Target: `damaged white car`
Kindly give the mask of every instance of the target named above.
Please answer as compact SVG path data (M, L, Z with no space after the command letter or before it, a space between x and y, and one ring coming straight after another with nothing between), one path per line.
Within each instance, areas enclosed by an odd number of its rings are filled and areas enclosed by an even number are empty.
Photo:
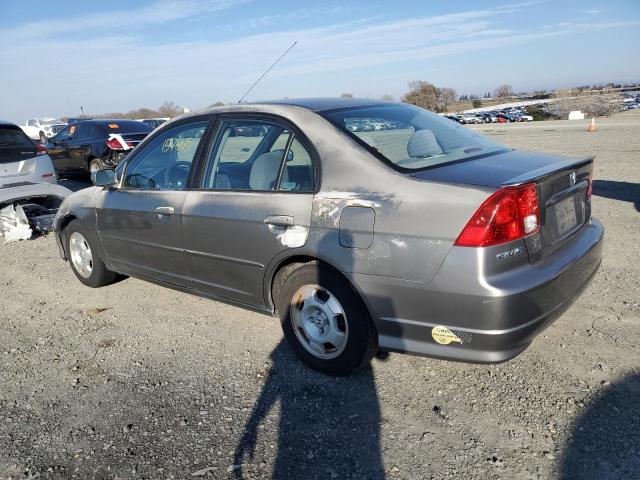
M32 237L34 232L42 234L48 233L52 228L55 215L62 201L73 192L58 184L21 182L10 184L0 184L0 236L4 236L5 243L20 240L26 240Z

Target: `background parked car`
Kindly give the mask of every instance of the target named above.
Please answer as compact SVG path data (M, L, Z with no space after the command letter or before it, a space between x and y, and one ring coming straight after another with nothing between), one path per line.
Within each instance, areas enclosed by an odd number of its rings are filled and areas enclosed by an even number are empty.
M47 139L50 138L62 130L67 124L58 119L52 118L32 118L27 121L25 125L20 127L32 140L38 140L42 143L46 143Z
M153 129L152 125L133 120L104 120L84 120L68 126L58 134L51 139L47 146L55 168L56 172L66 174L84 174L96 171L106 167L114 168L123 158L126 154L148 135Z
M0 184L4 185L25 182L39 183L40 182L57 183L53 165L45 147L37 144L24 133L20 126L0 120Z

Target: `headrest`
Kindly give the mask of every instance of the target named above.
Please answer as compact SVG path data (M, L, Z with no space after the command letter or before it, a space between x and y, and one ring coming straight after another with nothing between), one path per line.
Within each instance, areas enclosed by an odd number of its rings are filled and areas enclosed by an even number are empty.
M444 152L443 151L431 130L417 130L411 136L407 145L407 153L412 158L422 158L440 154Z

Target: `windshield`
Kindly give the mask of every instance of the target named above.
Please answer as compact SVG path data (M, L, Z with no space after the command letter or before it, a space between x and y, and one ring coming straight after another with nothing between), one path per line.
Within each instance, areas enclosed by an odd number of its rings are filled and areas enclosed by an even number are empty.
M372 106L343 108L319 113L339 128L355 137L368 146L370 150L397 166L406 169L421 169L478 156L505 151L505 147L490 140L455 122L423 109L407 104L387 104Z

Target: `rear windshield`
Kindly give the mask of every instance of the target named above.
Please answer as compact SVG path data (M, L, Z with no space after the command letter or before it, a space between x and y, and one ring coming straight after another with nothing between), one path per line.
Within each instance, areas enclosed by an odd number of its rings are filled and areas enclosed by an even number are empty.
M33 149L34 145L32 141L23 133L21 129L17 129L9 127L0 127L0 148L5 148L9 147L14 148L21 147L31 149Z
M504 151L504 147L455 122L418 107L406 104L389 104L385 105L343 108L319 113L339 128L355 138L369 148L372 152L398 167L410 170L416 170L467 159L481 155L496 153Z
M0 163L4 163L16 161L16 154L27 153L35 153L36 146L31 139L26 136L20 128L16 127L15 128L4 126L0 126Z
M153 127L145 123L138 121L133 121L129 120L125 121L113 120L103 124L103 126L108 133L138 133L149 132L153 130Z

